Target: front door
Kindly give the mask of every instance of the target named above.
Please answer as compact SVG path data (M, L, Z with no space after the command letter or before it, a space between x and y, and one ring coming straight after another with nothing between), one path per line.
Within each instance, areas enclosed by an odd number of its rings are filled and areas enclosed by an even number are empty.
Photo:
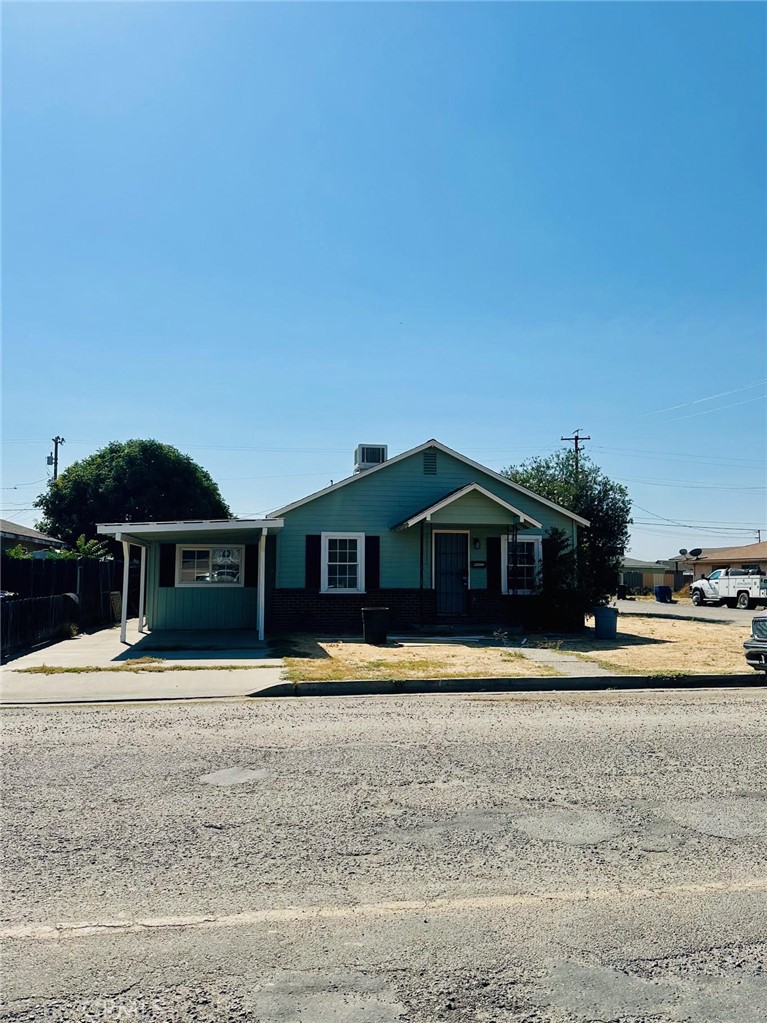
M434 538L436 608L438 614L452 614L457 615L466 614L468 609L468 534L455 532L436 532Z

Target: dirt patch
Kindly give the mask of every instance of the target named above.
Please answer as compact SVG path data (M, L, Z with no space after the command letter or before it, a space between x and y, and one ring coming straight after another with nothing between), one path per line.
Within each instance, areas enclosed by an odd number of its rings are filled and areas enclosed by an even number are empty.
M560 675L554 668L529 661L518 650L480 643L417 643L409 644L389 643L383 646L371 646L357 641L300 639L291 638L291 656L286 657L286 678L291 681L373 680L490 677L534 677Z
M597 662L601 666L620 673L649 673L738 674L747 671L742 644L750 636L750 624L733 624L665 619L632 615L618 617L618 635L615 641L595 640L592 628L584 636L564 639L559 647L563 652L572 651Z

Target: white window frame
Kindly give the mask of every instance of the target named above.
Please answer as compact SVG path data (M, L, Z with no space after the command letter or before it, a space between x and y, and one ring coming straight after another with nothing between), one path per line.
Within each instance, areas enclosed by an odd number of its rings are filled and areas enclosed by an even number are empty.
M322 532L321 537L321 593L335 594L365 593L365 533L345 532ZM358 558L357 563L357 573L358 585L354 588L328 588L328 561L329 543L330 539L353 539L357 541Z
M193 588L206 587L214 589L233 588L240 588L244 586L245 559L245 545L240 544L218 543L196 544L192 543L176 544L176 563L175 586L179 588ZM240 579L236 582L214 582L210 580L188 581L182 581L181 575L182 567L182 550L206 550L211 552L208 562L212 561L212 551L216 548L220 548L240 551Z
M530 589L519 589L515 591L509 590L508 583L509 549L512 539L507 533L501 536L501 578L502 594L530 595L533 591ZM540 575L542 560L542 536L517 536L517 542L532 542L534 546L534 569L536 577Z

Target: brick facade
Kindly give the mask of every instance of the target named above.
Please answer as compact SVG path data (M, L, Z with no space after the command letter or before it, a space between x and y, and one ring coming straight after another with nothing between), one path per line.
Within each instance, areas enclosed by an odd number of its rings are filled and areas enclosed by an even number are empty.
M362 607L388 607L390 611L390 630L397 631L441 622L436 610L435 590L429 589L384 589L368 594L325 594L304 589L271 589L267 602L267 629L271 632L304 631L324 631L332 633L362 634ZM534 625L538 603L535 597L513 597L485 590L471 590L469 594L469 613L459 620L470 626L514 624L519 625Z

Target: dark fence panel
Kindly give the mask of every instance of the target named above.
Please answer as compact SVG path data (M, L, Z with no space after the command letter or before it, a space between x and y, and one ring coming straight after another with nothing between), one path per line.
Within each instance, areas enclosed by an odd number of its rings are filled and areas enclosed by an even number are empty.
M0 619L0 646L4 661L19 651L54 638L70 635L72 626L78 623L78 602L74 593L53 596L23 599L2 600Z
M3 555L0 585L3 589L16 593L22 598L46 597L75 592L79 598L79 616L77 624L82 628L111 624L114 620L109 593L122 590L123 561L119 560L98 560L82 558L78 560L34 559L13 559ZM128 618L138 615L139 580L140 568L137 560L130 563L129 572Z

